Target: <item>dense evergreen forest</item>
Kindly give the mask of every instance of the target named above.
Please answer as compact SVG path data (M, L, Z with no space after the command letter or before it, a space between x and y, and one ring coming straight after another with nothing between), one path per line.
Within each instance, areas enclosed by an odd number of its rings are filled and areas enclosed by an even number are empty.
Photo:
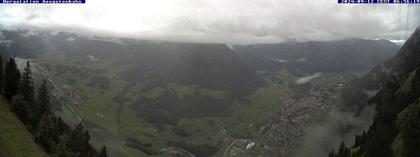
M51 110L47 85L47 81L45 79L37 90L35 90L30 64L28 61L22 73L21 73L17 67L14 57L11 57L7 63L3 66L2 60L0 55L0 94L10 102L10 109L20 120L26 127L28 131L32 134L35 139L35 142L43 148L46 153L53 157L108 157L105 146L99 153L89 142L90 138L89 132L85 130L81 124L77 125L74 129L65 123L61 118L54 115Z

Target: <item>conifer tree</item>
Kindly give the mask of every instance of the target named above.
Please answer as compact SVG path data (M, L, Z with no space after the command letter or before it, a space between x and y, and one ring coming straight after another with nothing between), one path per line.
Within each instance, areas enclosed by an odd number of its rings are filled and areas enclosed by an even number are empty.
M62 143L57 144L56 148L52 154L49 156L54 157L74 157L78 156L74 153L68 150L65 144L66 143L60 142Z
M43 82L39 88L38 95L38 100L37 105L39 106L39 110L40 110L38 114L42 115L43 114L47 112L50 112L50 105L48 91L46 85L46 81L44 78Z
M103 146L100 152L99 157L108 157L106 148L107 147Z
M48 153L53 153L56 145L57 143L57 134L53 117L51 114L45 113L42 117L39 123L35 137L36 142L40 144L45 150Z
M22 93L24 100L28 103L31 110L33 112L32 115L34 115L32 122L32 124L31 124L33 128L37 128L38 123L42 115L40 112L39 104L38 106L35 102L34 89L32 75L31 68L29 62L27 62L26 66L24 69L21 80L21 85L19 91L19 93Z
M344 143L343 141L340 145L338 152L337 157L350 157L350 153L345 144Z
M28 61L22 75L22 79L21 94L22 92L25 100L25 101L32 105L35 104L34 91L33 80L32 76L31 67ZM36 108L33 109L36 111L38 111L34 109Z
M57 120L58 130L59 134L66 134L70 132L71 130L71 128L65 123L61 117L60 116Z
M33 113L29 104L25 101L22 95L23 94L16 94L12 99L12 109L15 113L20 119L24 124L28 126L29 130L34 129L33 127L32 129L32 125L34 117Z
M20 73L15 62L15 60L12 56L5 66L4 85L4 95L10 102L12 98L17 92L18 92L20 79L21 78Z
M328 157L335 157L335 155L334 151L333 151L329 152L329 153Z
M92 151L93 149L90 144L89 142L90 140L90 136L88 131L85 131L84 134L83 138L83 142L82 147L83 145L81 152L82 156L89 157L94 155L94 152ZM97 157L97 154L96 155Z
M76 152L83 152L84 142L84 131L83 127L80 122L75 129L71 132L68 141L68 145L71 151Z

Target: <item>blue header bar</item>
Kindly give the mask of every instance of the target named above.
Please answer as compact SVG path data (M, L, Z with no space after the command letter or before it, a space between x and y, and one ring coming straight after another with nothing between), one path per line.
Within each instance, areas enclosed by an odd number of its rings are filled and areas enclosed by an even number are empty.
M338 0L338 3L351 4L420 4L420 0Z
M7 4L82 4L86 2L86 0L0 0L0 3Z

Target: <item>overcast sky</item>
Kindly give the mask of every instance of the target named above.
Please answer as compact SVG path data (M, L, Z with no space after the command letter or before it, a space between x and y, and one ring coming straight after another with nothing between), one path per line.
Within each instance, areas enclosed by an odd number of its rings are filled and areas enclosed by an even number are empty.
M337 4L337 0L213 0L86 0L87 4L57 5L0 5L0 27L9 29L22 28L57 30L69 30L79 32L88 32L112 35L129 36L141 38L163 40L197 42L211 42L240 44L280 42L290 40L304 41L309 40L332 40L346 38L367 38L371 39L382 38L393 40L402 40L406 38L406 29L410 34L420 23L420 5L412 5L409 12L407 5L349 5Z

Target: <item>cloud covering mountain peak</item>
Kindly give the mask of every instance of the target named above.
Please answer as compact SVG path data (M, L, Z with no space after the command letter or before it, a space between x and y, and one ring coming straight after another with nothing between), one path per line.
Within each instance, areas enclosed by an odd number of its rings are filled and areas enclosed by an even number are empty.
M141 0L121 0L117 2L110 0L88 0L86 4L66 5L0 5L0 27L8 29L21 28L67 30L78 32L82 31L100 34L106 34L151 39L194 42L252 43L272 43L285 41L328 40L347 38L381 38L398 40L406 38L405 32L414 30L415 26L420 24L420 9L416 6L411 6L410 23L405 21L407 15L396 16L399 9L403 14L406 6L390 5L343 5L331 0L315 1L258 0L214 0L210 1L194 0L157 0L153 1Z

